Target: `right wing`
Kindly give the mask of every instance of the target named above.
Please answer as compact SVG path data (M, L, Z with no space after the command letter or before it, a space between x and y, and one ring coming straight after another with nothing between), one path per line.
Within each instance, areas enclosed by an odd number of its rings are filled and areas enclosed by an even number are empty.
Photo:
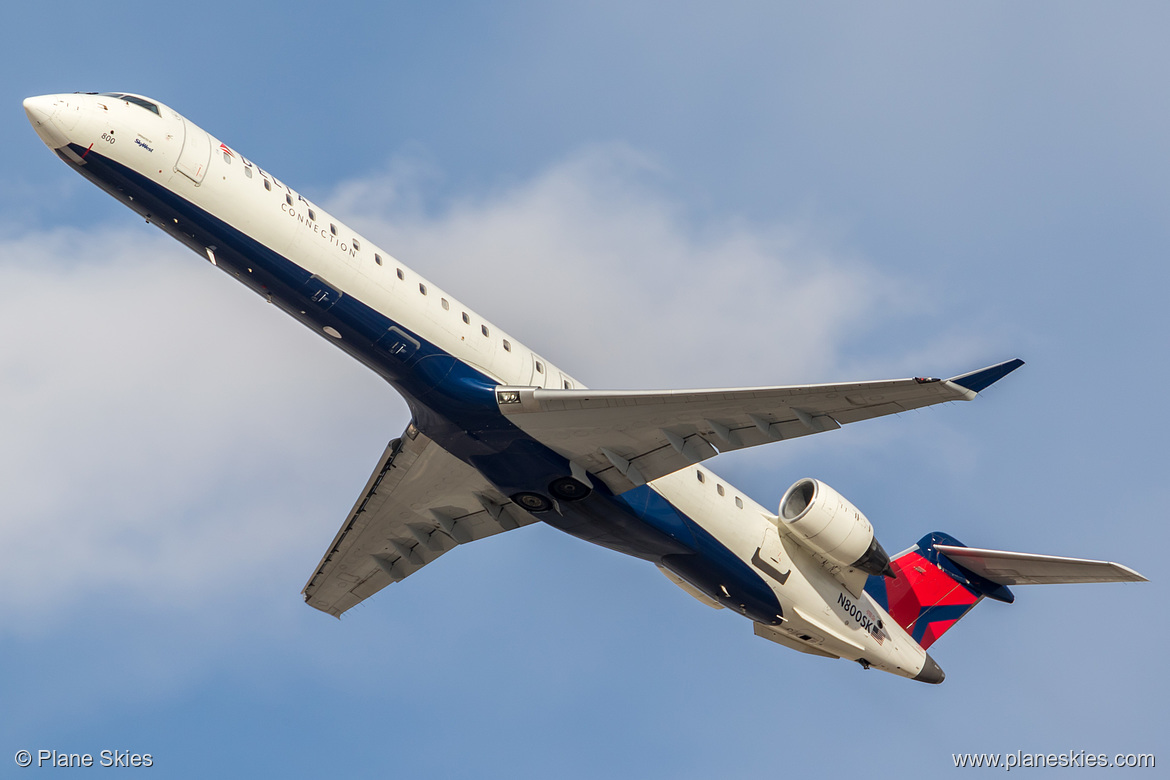
M845 424L952 401L968 400L1024 363L1015 359L945 380L922 378L813 385L699 390L627 391L497 386L497 406L511 423L569 460L575 475L590 472L618 494L723 452L835 429Z
M390 583L402 580L456 546L535 522L532 516L516 507L475 470L420 433L411 423L403 437L390 442L361 495L303 591L306 604L336 617Z

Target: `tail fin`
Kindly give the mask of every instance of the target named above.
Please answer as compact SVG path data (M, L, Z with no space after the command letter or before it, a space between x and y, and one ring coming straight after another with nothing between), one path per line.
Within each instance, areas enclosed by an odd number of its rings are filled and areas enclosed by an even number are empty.
M957 565L935 546L966 547L962 543L942 532L934 532L922 537L915 546L893 558L891 564L896 575L893 579L877 575L869 577L865 589L886 611L899 624L926 650L984 597L1010 603L1014 601L1014 596L1009 589Z

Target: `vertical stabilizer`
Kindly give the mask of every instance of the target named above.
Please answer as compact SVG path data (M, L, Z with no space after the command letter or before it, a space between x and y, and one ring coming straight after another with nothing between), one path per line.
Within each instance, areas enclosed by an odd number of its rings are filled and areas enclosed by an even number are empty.
M966 546L941 531L925 535L914 547L895 557L891 563L896 577L870 576L865 589L924 649L928 648L985 596L1010 603L1015 597L1007 587L995 583L960 567L935 548L935 544L956 547Z

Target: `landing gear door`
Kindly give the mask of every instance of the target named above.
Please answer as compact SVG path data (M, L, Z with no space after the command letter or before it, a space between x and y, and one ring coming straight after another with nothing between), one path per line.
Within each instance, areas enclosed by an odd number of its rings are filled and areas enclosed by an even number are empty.
M211 151L211 141L207 133L183 118L184 138L182 149L176 162L175 169L189 178L197 185L203 181L209 164Z

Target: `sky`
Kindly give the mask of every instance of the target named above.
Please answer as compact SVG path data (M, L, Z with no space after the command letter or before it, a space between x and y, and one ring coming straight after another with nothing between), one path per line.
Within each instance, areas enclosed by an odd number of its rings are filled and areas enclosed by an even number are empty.
M151 753L154 777L295 776L491 778L692 778L948 771L957 752L1166 753L1167 544L1166 405L1145 395L1169 383L1165 305L1170 247L1169 9L1158 3L525 3L202 3L197 6L62 2L6 8L6 28L21 32L1 50L0 268L10 288L0 312L0 778L38 773L14 765L15 751ZM719 456L706 465L768 507L802 476L822 478L861 508L891 553L938 529L976 546L1122 561L1151 583L1018 587L1016 604L984 603L930 649L948 677L937 687L796 653L753 636L748 620L696 603L651 567L538 524L463 547L335 620L305 606L299 593L384 449L409 421L404 403L380 380L77 176L42 146L19 105L30 94L128 90L171 105L593 388L735 387L955 374L1018 356L1028 364L975 400L860 424L821 436Z

